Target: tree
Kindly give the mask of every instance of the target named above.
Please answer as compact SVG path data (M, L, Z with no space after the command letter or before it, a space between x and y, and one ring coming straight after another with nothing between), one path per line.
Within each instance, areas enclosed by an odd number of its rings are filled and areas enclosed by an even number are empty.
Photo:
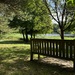
M19 8L17 9L22 8L23 4L24 6L31 0L0 0L0 3L7 5L7 6L12 9Z
M48 10L46 9L46 6L44 5L42 0L31 0L31 2L30 3L29 2L27 6L28 6L28 8L26 8L26 11L29 12L29 14L31 14L32 15L32 20L34 22L34 30L38 29L39 31L41 31L40 33L46 33L49 32L50 33L52 31L52 21L49 15L49 13ZM49 29L48 29L49 28ZM49 31L48 31L49 30Z
M9 11L7 5L0 3L0 34L6 33L10 31L9 27L8 26L8 18L10 18L12 17L12 13L11 16L11 17L9 15L7 11ZM5 15L6 14L8 15Z
M33 0L27 4L28 7L27 8L23 7L21 11L20 9L20 14L17 14L18 18L14 17L14 18L11 22L13 23L11 25L15 27L19 27L24 30L22 30L23 34L23 38L24 36L24 32L28 32L26 33L25 33L27 37L27 34L31 34L31 38L33 34L34 35L37 33L50 33L52 30L52 23L50 17L48 13L48 10L44 9L46 8L44 4L42 2L44 1L40 0L35 0L37 1ZM14 22L17 22L15 25Z
M7 32L10 32L10 30L7 24L8 24L8 19L12 19L12 18L15 14L19 14L19 12L24 4L25 7L27 5L25 4L29 1L27 0L0 0L0 34Z
M4 34L8 33L12 31L9 27L8 25L8 21L6 17L4 17L1 13L0 18L0 35L1 39L4 35Z
M64 40L64 32L68 27L71 26L74 20L75 20L74 16L75 16L75 11L72 10L72 9L74 6L72 4L69 3L70 0L43 0L48 10L50 15L58 24L60 29L60 35L62 40ZM72 1L72 0L71 0ZM67 2L68 1L68 2Z
M24 7L25 7L24 10L27 6L27 3L31 0L0 0L0 14L2 14L7 17L10 16L11 16L12 13L19 14L19 11Z
M34 28L32 26L34 25L30 25L33 23L29 20L26 21L25 19L24 21L16 16L12 19L14 20L9 20L9 24L8 25L12 28L16 28L17 29L18 27L23 36L24 41L28 42L28 34L30 34L31 36L32 32L31 30Z

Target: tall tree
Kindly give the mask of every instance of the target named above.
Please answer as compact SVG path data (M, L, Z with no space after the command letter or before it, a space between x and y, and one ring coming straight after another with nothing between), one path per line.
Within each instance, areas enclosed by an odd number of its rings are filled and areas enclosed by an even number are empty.
M60 29L60 33L61 39L64 39L64 32L68 27L72 25L73 21L75 20L74 15L75 17L75 11L71 10L73 7L70 6L73 5L68 3L70 2L66 2L69 0L43 0L48 10L50 15L58 24ZM73 0L71 0L71 1L72 1Z
M46 9L46 6L44 5L42 0L31 0L31 2L30 3L29 2L27 6L29 7L25 10L30 13L29 14L31 14L32 15L32 19L34 23L34 29L36 30L37 29L40 31L40 28L41 28L41 31L43 33L44 32L44 33L47 33L47 31L50 32L50 30L52 30L52 21L51 18L50 18L48 10ZM49 28L49 29L48 29ZM49 30L49 31L48 30Z
M32 26L34 25L30 25L33 23L29 20L22 20L22 19L17 17L16 15L13 19L14 20L9 20L10 23L8 25L12 28L16 28L17 29L18 27L23 36L24 41L28 42L28 34L32 34L31 29L32 31ZM25 37L25 35L26 35L26 36Z
M26 29L27 31L31 31L31 34L36 34L36 33L50 33L52 31L52 22L48 13L48 10L45 9L46 8L45 5L44 5L42 0L37 0L35 1L35 0L31 0L32 1L27 4L27 8L25 8L25 6L23 6L22 10L20 10L20 14L17 14L18 18L19 18L19 20L21 20L21 21L19 21L19 24L16 24L17 26L20 26L20 28L22 28L22 29ZM14 26L14 24L12 26ZM21 25L20 22L21 22ZM14 21L13 21L14 22ZM16 21L15 21L16 22ZM19 24L20 24L20 25Z

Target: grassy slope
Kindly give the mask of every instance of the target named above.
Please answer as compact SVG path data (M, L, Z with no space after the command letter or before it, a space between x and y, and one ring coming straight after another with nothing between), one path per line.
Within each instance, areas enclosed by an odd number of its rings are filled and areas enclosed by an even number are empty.
M30 45L28 44L24 44L22 41L21 43L18 39L18 43L14 41L15 42L10 41L12 42L9 41L12 40L12 37L10 40L6 41L4 41L0 42L0 75L67 75L65 74L71 75L75 75L74 71L73 73L72 70L70 68L66 68L66 69L61 67L61 66L53 64L48 64L47 62L45 63L36 61L32 61L31 63L30 58ZM18 36L16 33L17 38L14 38L14 36L13 36L13 40L19 38L18 37Z

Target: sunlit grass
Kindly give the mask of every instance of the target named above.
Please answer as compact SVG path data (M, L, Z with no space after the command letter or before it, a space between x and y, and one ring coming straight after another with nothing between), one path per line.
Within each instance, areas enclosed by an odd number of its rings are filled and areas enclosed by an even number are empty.
M4 47L2 48L6 47L10 47L8 48L13 47L17 47L15 46L19 47L24 46L28 46L29 48L29 45L28 44L24 45L26 44L0 44L0 48Z
M30 45L28 42L27 44L24 42L18 39L22 37L20 34L13 33L15 34L5 35L7 36L3 38L1 42L0 40L0 75L67 75L65 74L71 75L75 75L75 73L70 70L70 69L68 70L64 68L61 68L63 67L55 64L50 64L46 62L46 63L39 61L34 60L36 61L30 61ZM34 59L37 59L37 55L34 55ZM55 36L54 38L56 38Z
M15 45L14 47L14 45L11 47L0 47L0 75L22 75L23 74L22 71L24 70L22 70L25 66L26 68L24 71L27 69L25 62L25 61L29 61L30 52L30 48L29 45L23 45L19 46ZM12 44L11 43L11 45L12 45ZM10 46L10 45L9 44L9 46Z
M8 33L4 35L2 39L3 40L12 40L10 39L14 40L17 40L21 38L22 38L22 34L18 33Z
M39 61L30 61L30 46L24 45L26 46L24 46L20 45L22 46L17 47L19 46L9 47L0 48L0 75L67 75L65 74L71 75L75 75L73 71L72 73L72 69L71 71L69 70L65 70L67 69L60 67L62 66L52 64L48 64L46 61L46 63Z

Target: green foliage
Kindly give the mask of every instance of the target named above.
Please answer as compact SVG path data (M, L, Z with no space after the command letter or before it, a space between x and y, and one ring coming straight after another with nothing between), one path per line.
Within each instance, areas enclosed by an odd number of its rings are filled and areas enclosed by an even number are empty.
M27 27L27 31L30 31L32 27L32 23L31 20L22 20L22 19L17 17L16 15L13 19L14 20L9 20L9 24L8 25L12 28L17 28L15 29L19 28L22 29L26 29Z
M73 21L75 20L74 16L75 16L75 10L74 10L75 9L75 5L71 3L74 3L74 2L72 2L73 0L44 0L44 2L49 12L50 16L57 22L58 25L59 25L59 29L60 29L60 36L61 36L61 39L64 39L64 33L67 30L68 27L72 26ZM71 1L71 2L70 2Z
M9 8L10 9L15 11L20 9L24 6L23 5L25 6L27 4L28 0L0 0L0 3L7 5Z
M51 22L51 18L50 18L48 11L46 9L45 5L44 5L42 0L36 0L36 1L35 0L31 0L32 1L27 4L27 7L25 8L25 6L23 6L22 10L20 10L20 13L16 15L18 16L18 20L17 21L15 21L17 19L14 17L13 21L14 20L12 24L12 26L15 26L16 25L16 27L20 26L21 28L26 28L27 27L28 29L31 29L32 28L34 31L39 31L40 33L47 33L48 31L49 33L52 32L52 22ZM14 22L18 22L15 25ZM19 24L18 24L19 23Z
M67 25L66 26L65 25L66 31L70 31L71 32L75 30L75 0L69 0L67 4L67 10L69 14ZM71 18L72 18L72 19L71 20Z
M0 10L1 12L0 13L1 13L0 17L2 17L2 19L0 23L1 23L0 28L1 31L6 32L10 32L10 30L8 26L7 27L8 21L9 18L10 20L12 23L11 22L11 27L15 27L18 28L23 29L27 28L28 31L32 30L34 32L44 33L48 33L52 32L52 22L48 12L48 9L47 11L45 6L46 5L44 5L42 0L35 0L37 1L33 0L13 0L15 1L9 0L1 0L0 3L0 8L1 6ZM13 17L16 16L17 16L17 18ZM7 31L4 30L8 29L7 30ZM13 23L12 21L13 19Z
M70 4L74 4L75 6L75 0L67 0L67 3Z
M42 0L35 0L37 1L33 0L31 1L33 2L28 3L28 6L27 11L32 15L32 19L34 23L34 30L38 30L37 29L41 32L39 33L45 33L49 32L50 33L52 29L52 25L51 18L50 18L48 10L47 10L45 5L44 4ZM49 29L48 30L48 28L49 28Z
M12 19L13 16L15 16L15 14L19 14L20 9L21 10L23 4L25 7L28 0L13 0L15 1L9 0L0 0L0 23L3 24L6 22L7 22L8 19ZM2 19L1 20L1 18L2 18ZM7 26L7 23L6 24Z
M7 5L2 3L0 3L0 36L4 35L6 33L12 32L12 29L9 28L8 23L8 19L12 19L12 18L14 14L12 11L12 14L10 10L9 10Z

